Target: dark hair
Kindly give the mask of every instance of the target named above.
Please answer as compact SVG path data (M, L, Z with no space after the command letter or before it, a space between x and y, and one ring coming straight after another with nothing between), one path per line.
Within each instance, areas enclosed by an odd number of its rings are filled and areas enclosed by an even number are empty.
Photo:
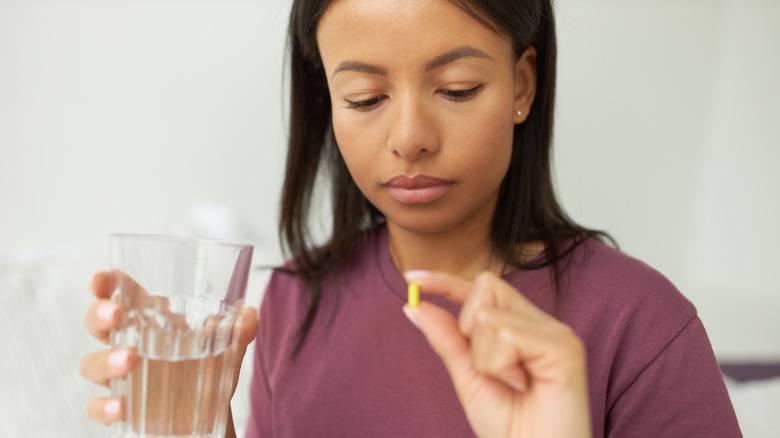
M319 20L334 0L295 0L292 7L288 38L291 79L291 113L286 173L282 194L279 230L283 248L295 259L295 270L311 287L310 309L301 327L298 348L313 322L319 303L322 275L334 272L341 266L350 248L357 243L366 230L383 222L385 218L362 194L352 179L337 146L331 122L331 105L326 77L317 46L316 33ZM537 49L537 87L535 100L526 121L515 126L511 163L501 186L491 234L493 249L506 265L523 269L534 269L550 266L555 295L556 309L564 290L560 281L568 254L588 237L605 237L604 233L581 227L568 218L556 200L551 175L551 150L556 70L556 43L554 17L550 0L449 0L455 5L495 32L510 39L517 59L529 46ZM329 174L332 185L332 235L328 244L315 250L309 227L309 216L316 177L321 172ZM545 257L529 263L523 255L523 242L540 241L545 244Z

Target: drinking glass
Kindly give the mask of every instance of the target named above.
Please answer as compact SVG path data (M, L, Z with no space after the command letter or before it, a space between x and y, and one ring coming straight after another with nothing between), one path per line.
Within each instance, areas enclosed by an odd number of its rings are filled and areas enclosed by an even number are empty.
M233 380L237 333L251 262L253 246L181 237L128 234L115 234L110 237L111 264L118 277L118 283L112 297L121 310L121 323L110 335L111 347L116 348L130 348L134 350L133 370L124 378L111 380L111 396L123 399L125 416L113 425L114 438L220 438L224 437Z

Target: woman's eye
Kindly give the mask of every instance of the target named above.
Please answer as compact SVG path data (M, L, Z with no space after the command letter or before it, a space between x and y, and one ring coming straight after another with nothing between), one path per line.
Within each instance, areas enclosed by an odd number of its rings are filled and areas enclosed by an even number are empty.
M484 84L480 84L475 87L470 89L464 90L453 90L443 89L439 91L450 100L458 102L467 100L473 97L485 89Z
M349 109L355 109L361 111L368 111L376 107L380 102L386 98L386 96L378 96L373 98L365 100L359 101L352 101L345 99L348 104L347 107Z
M462 90L457 90L443 89L438 91L448 99L457 102L468 100L483 91L485 87L484 84L480 84L470 89ZM357 101L352 101L345 99L347 103L346 109L354 109L360 111L369 111L377 107L387 96L382 95L369 99Z

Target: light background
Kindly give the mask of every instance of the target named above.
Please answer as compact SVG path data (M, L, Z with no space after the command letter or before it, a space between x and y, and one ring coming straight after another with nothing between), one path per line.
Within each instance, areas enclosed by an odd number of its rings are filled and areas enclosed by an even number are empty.
M278 0L120 0L106 1L0 0L0 268L36 260L79 256L95 263L79 266L86 283L88 272L105 267L106 237L111 232L186 234L252 241L257 247L256 264L280 261L275 224L284 163L286 94L283 84L284 37L290 2ZM780 208L778 200L780 153L780 59L778 55L780 2L754 0L558 0L559 86L555 140L556 177L562 204L578 222L610 232L625 251L665 273L697 306L720 360L780 360L780 297L777 286ZM75 312L71 319L79 324L84 314ZM257 300L262 283L251 286ZM88 294L85 287L70 293Z

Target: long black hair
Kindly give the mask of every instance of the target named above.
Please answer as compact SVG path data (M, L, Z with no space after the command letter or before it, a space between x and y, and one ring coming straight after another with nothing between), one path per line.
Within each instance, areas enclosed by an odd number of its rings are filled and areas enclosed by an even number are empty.
M338 149L331 124L331 102L325 73L317 46L316 33L319 21L334 0L295 0L292 7L288 38L291 80L291 103L289 145L281 203L279 230L283 248L295 261L294 271L310 285L311 299L308 313L302 325L298 348L313 322L319 303L322 277L339 269L351 247L360 241L366 230L384 221L384 216L364 197L351 177ZM508 266L524 269L536 269L549 266L557 305L565 291L560 282L567 256L588 237L607 237L604 233L579 226L566 215L556 199L552 183L551 152L556 73L556 42L554 17L551 0L449 0L489 29L509 39L517 60L529 46L537 50L537 85L534 103L525 122L515 125L512 156L508 170L501 185L491 232L492 250ZM316 248L308 225L317 174L327 175L332 185L332 235L326 245ZM544 256L530 263L523 253L524 244L533 241L544 242Z

